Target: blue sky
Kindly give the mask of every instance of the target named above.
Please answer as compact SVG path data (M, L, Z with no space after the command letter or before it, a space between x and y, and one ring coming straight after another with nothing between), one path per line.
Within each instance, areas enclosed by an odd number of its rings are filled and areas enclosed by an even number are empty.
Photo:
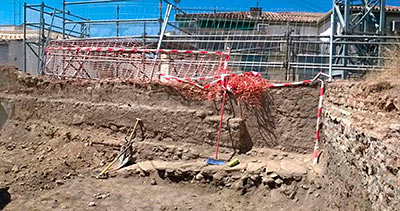
M280 1L272 0L259 0L259 6L263 7L263 11L301 11L324 12L328 11L331 7L333 0L278 0ZM22 12L23 14L22 6L24 2L31 4L38 4L43 1L47 4L62 9L62 0L4 0L0 0L1 4L0 11L0 24L13 24L15 23L20 24L22 20ZM185 0L181 0L178 7L193 8L212 8L236 10L247 10L248 8L256 5L257 0ZM143 0L141 1L135 1L144 6L142 7L152 7L158 5L158 0ZM388 0L387 5L400 5L400 0ZM73 12L84 16L86 11L78 9ZM72 2L77 0L68 0Z
M271 0L259 0L259 4L264 10L277 11L291 10L292 11L311 11L315 12L320 11L327 11L331 8L332 0L281 0L277 1ZM180 7L202 8L236 9L234 10L246 9L256 5L257 0L200 0L181 0ZM0 0L1 4L0 11L0 24L14 24L15 21L18 25L22 21L22 8L23 2L30 4L38 4L42 2L42 0ZM45 4L62 9L62 0L44 0ZM150 7L149 4L157 5L159 0L148 0L146 1L137 1L145 4L142 7ZM86 11L78 9L75 13L84 14ZM18 16L18 11L20 11L21 15ZM391 1L394 2L400 3L400 1ZM13 15L15 10L16 16ZM77 0L69 0L73 2Z
M115 18L116 5L120 5L120 19L133 18L154 18L158 16L158 0L138 0L127 3L123 2L108 4L100 4L72 6L67 8L73 13L91 19L106 19ZM326 12L330 10L332 6L332 0L258 0L259 5L265 11L299 11L322 12ZM195 8L197 12L204 12L204 9L231 10L236 10L248 11L250 7L256 6L257 0L181 0L178 6L181 8ZM31 4L39 4L43 1L41 0L0 0L0 25L7 24L21 24L23 17L22 15L23 11L22 7L24 2ZM62 0L43 0L48 5L54 7L62 9ZM105 31L113 31L105 25L99 25L97 30L94 26L92 30ZM400 6L400 0L387 0L387 5L393 5ZM28 20L38 20L37 14L27 14ZM131 25L124 28L135 28ZM66 0L69 1L83 1L81 0Z

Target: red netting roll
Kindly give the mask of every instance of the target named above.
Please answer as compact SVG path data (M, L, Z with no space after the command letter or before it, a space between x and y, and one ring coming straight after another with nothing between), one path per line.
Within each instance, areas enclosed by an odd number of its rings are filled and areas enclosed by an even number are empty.
M252 72L247 72L242 74L237 75L233 75L228 79L227 84L227 89L237 96L239 101L241 101L251 106L256 107L262 107L262 97L263 93L267 90L269 85L268 80L262 77L260 73Z
M263 92L267 91L269 87L268 80L264 79L259 73L251 72L247 72L239 75L233 74L227 74L219 80L224 80L224 82L220 81L204 88L200 88L200 86L195 86L191 83L177 82L173 82L168 84L173 87L177 90L183 95L191 99L200 100L215 100L221 98L225 90L237 96L237 100L238 100L250 106L255 107L262 107L262 98Z

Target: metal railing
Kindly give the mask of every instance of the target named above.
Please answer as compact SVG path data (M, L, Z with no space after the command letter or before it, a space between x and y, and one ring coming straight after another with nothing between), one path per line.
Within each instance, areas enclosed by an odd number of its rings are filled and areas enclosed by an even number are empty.
M73 42L92 43L88 46L115 47L119 45L123 47L129 46L129 42L135 39L135 45L142 45L142 48L212 51L230 52L229 67L230 71L238 73L250 71L256 71L268 79L279 80L299 80L308 79L318 72L324 72L331 75L341 75L341 77L356 77L362 75L367 69L383 69L386 60L391 58L385 56L385 49L398 44L398 36L368 35L320 35L330 27L329 16L323 14L319 19L295 22L288 20L279 20L273 21L261 18L248 18L250 14L232 11L231 14L239 14L241 18L237 18L221 16L217 12L184 10L177 7L164 0L160 1L158 17L118 18L93 20L73 15L66 12L68 7L78 5L121 2L117 0L87 1L70 2L63 0L63 10L55 10L53 17L62 18L62 27L56 24L50 25L45 20L38 25L42 28L48 26L51 30L57 30L63 35L65 45L69 39ZM113 24L112 28L116 27L116 37L93 37L89 29L97 24ZM119 28L122 24L130 24L141 31L133 35L120 37ZM162 16L164 11L172 16L169 20ZM168 5L173 8L168 12L166 6ZM78 34L70 38L68 34ZM156 61L158 56L156 53L154 58ZM225 10L226 15L231 12ZM97 61L102 58L96 56Z

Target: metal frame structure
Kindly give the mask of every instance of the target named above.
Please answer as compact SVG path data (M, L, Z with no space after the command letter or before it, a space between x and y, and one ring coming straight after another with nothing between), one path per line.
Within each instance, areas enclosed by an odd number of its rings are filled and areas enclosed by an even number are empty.
M359 63L366 63L372 66L380 66L382 59L382 45L385 45L385 41L387 41L385 34L386 14L386 0L363 0L359 1L349 0L334 0L331 18L331 26L332 32L330 38L330 58L329 69L331 75L334 66L339 67L344 69L350 66L356 66L361 64ZM374 13L379 12L379 17ZM371 31L369 26L374 27Z
M134 42L141 40L143 48L150 47L158 49L195 50L214 51L224 51L229 47L231 57L229 64L231 70L236 72L278 69L284 75L286 80L297 80L301 70L306 77L314 75L318 72L322 71L331 75L336 71L359 73L368 68L382 68L382 61L387 58L382 55L382 49L386 46L397 44L398 36L385 36L385 0L334 0L330 18L332 33L328 35L317 35L297 34L293 33L293 27L288 23L287 28L278 34L258 33L259 26L254 32L248 31L242 34L233 32L229 30L212 33L199 33L191 29L187 30L183 25L198 26L198 21L196 17L183 21L179 20L169 21L170 14L189 14L189 12L179 8L166 0L159 0L159 14L157 18L120 19L118 6L116 12L116 19L98 20L92 20L71 14L68 10L70 6L77 5L123 2L136 1L134 0L115 0L73 1L63 0L62 10L48 7L44 4L38 5L24 5L24 26L38 26L40 39L33 45L38 46L37 55L39 59L38 67L43 71L45 57L44 48L51 38L50 34L56 32L62 35L63 40L68 41L72 36L76 41L78 37L88 45L82 47L91 47L89 43L93 43L102 39L111 44L111 37L95 38L90 37L90 26L94 24L116 24L116 38L113 38L115 42ZM120 34L120 24L139 23L143 24L143 35L118 38ZM41 19L36 23L30 23L26 21L26 11L32 9L40 13ZM158 24L157 34L147 35L146 30L146 23ZM25 35L24 40L25 61L26 61L26 48L33 50L31 41L27 41ZM268 58L268 60L250 61L242 59L246 57ZM159 63L160 53L155 53L152 58L154 63ZM53 24L57 18L62 19L62 27ZM266 77L270 76L271 72L265 72L261 74ZM369 31L368 25L376 27L374 31ZM264 24L256 19L251 19L258 24ZM176 33L164 33L168 30ZM114 47L120 45L116 43L110 47ZM363 30L355 30L363 26ZM379 18L375 15L379 11ZM46 17L52 21L45 21ZM45 11L46 8L54 11Z
M42 2L41 4L30 4L24 3L24 17L23 24L24 36L23 40L24 66L24 72L27 72L27 55L31 53L35 56L38 62L37 64L37 68L40 72L39 71L39 75L44 68L45 54L45 47L53 35L54 34L61 34L65 35L65 32L74 37L85 37L90 36L84 31L79 31L75 29L69 30L65 30L61 27L56 25L56 20L69 20L78 19L85 20L84 18L70 13L67 14L63 11L50 6L46 5ZM38 34L37 38L27 39L27 29L38 29ZM27 21L27 14L30 12L39 16L39 21Z
M45 62L45 53L44 48L51 38L52 33L61 35L63 39L69 39L70 37L77 38L77 37L84 38L90 37L90 24L109 23L115 23L116 25L117 36L119 36L119 25L122 23L159 23L160 32L161 34L162 23L163 21L161 17L162 13L163 1L160 0L160 19L119 19L119 7L117 7L117 19L113 20L92 20L73 14L68 10L68 6L75 5L91 4L106 3L121 2L136 1L134 0L106 0L84 1L71 1L63 0L62 9L58 9L49 6L43 3L39 4L30 4L24 3L24 21L23 19L24 32L23 48L24 54L24 72L27 72L27 55L33 53L38 62L37 67L40 75L44 69ZM28 40L27 35L27 29L32 29L38 29L38 38ZM27 15L29 12L34 13L40 17L38 21L27 21ZM58 22L62 22L62 26L58 26ZM73 26L69 29L67 28L71 25ZM147 39L144 36L143 39Z
M132 23L136 22L143 23L159 23L159 34L161 34L162 22L163 22L162 17L162 11L163 3L162 5L163 0L160 0L159 7L159 18L136 19L120 19L119 16L119 12L120 10L118 5L116 12L118 18L114 19L104 20L94 20L86 19L78 21L74 21L68 20L64 18L63 21L62 25L63 33L63 39L67 38L65 35L67 25L76 24L78 23L90 28L90 24L97 23L115 23L116 25L117 37L119 36L120 27L120 23ZM108 3L125 2L136 1L134 0L104 0L82 1L71 1L63 0L62 10L65 18L65 15L68 11L68 6L75 5L95 4Z

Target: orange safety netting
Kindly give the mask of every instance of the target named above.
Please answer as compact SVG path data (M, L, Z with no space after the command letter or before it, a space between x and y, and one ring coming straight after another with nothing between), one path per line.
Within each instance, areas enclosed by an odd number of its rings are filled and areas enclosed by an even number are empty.
M236 96L237 100L246 104L253 107L262 107L262 97L264 92L267 91L269 83L267 79L263 78L259 73L249 72L241 74L229 74L224 80L224 82L215 83L209 87L203 89L193 85L189 83L173 82L168 84L186 97L195 100L213 100L220 99L223 95L225 89Z

